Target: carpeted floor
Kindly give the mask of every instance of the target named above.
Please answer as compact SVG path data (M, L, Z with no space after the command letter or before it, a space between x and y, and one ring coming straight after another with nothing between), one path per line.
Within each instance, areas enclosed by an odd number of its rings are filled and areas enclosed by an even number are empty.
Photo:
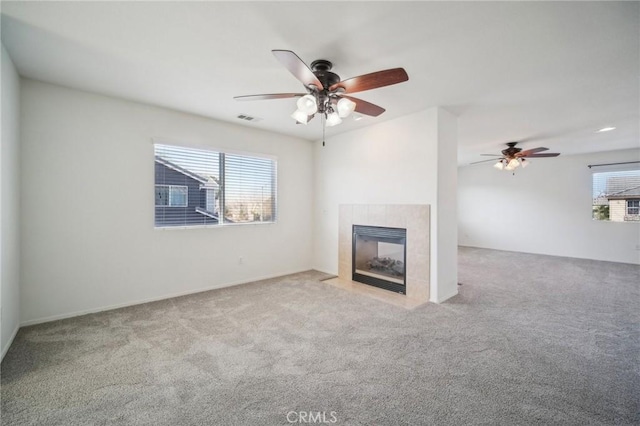
M640 266L467 248L460 249L460 294L443 305L428 304L411 311L347 292L320 282L327 275L313 271L179 298L23 328L2 363L1 399L2 425L275 425L309 419L343 425L380 425L549 424L580 425L640 424Z

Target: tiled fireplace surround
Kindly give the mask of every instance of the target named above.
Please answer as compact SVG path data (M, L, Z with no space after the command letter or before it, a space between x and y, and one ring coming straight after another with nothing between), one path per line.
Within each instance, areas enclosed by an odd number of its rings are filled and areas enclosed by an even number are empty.
M344 282L352 280L352 229L354 225L389 227L406 229L406 296L402 296L418 303L425 303L429 301L430 281L430 205L378 205L344 204L339 206L339 280Z

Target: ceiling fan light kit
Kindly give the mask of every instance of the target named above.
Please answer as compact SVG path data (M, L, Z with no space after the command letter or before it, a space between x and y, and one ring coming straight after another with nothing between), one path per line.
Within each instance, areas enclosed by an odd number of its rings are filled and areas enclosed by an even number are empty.
M309 119L309 115L299 109L295 111L294 112L291 116L298 123L306 125L308 123Z
M324 118L323 123L329 127L340 124L344 118L349 116L355 111L359 120L363 114L375 117L383 113L385 109L363 100L347 96L347 94L374 89L400 83L408 80L408 76L405 70L401 68L390 69L363 75L345 80L341 80L339 76L331 71L333 65L330 61L322 59L313 61L310 68L293 52L288 50L272 50L273 55L303 84L307 93L288 93L236 96L235 99L240 101L253 100L284 99L298 97L296 104L297 110L290 116L298 123L306 125L316 114L321 114Z
M299 111L309 116L315 114L318 110L317 101L312 95L308 94L301 97L297 102L298 111Z
M356 105L356 103L346 98L342 98L337 102L337 106L338 114L341 118L345 118L349 116L355 109Z
M342 123L342 120L338 114L332 109L334 108L329 107L328 110L326 118L326 124L328 127L332 127L341 123Z

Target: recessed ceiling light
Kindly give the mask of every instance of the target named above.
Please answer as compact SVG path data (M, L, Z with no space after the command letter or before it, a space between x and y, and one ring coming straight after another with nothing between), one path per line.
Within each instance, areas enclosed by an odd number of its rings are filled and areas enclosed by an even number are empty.
M596 132L606 132L611 131L617 128L614 127L605 127L600 129Z

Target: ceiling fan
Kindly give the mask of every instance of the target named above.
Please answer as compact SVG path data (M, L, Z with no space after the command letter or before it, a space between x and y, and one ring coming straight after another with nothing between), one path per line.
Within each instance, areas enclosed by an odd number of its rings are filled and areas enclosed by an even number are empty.
M482 154L480 155L499 157L497 163L493 166L500 170L506 170L511 171L518 167L522 166L524 168L528 166L530 162L525 159L530 158L535 158L556 157L560 155L559 153L540 153L540 152L549 150L545 147L540 147L522 151L522 149L517 147L516 146L518 142L510 142L506 144L509 147L501 151L502 155L488 154ZM470 164L474 164L497 160L494 158L493 159L478 161Z
M238 96L233 98L239 101L266 100L274 99L299 98L297 102L297 110L291 115L297 123L306 124L318 113L325 118L327 126L333 126L338 124L353 111L362 114L376 117L383 113L385 109L377 105L346 95L353 93L374 89L403 82L408 80L408 76L404 68L397 68L379 71L343 80L336 74L331 71L333 65L329 60L322 59L314 60L309 68L294 52L287 50L271 50L274 55L305 87L307 93L284 93Z

